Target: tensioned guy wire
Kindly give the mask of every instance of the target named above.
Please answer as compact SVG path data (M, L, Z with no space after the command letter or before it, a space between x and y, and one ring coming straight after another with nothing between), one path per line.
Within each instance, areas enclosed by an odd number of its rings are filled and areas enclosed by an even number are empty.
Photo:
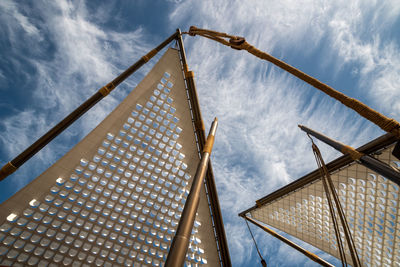
M263 258L260 252L257 244L250 228L248 224L247 219L244 218L249 231L254 243L258 254L261 260L261 263L263 267L266 267L267 266L266 262Z

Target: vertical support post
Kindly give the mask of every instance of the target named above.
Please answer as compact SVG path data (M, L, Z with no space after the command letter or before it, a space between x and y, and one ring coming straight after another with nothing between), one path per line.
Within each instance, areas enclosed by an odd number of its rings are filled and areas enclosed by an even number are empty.
M185 204L179 223L177 230L171 245L170 250L165 263L165 267L176 267L183 266L187 251L190 239L190 237L194 223L200 199L200 192L206 173L208 164L214 141L214 137L217 129L218 121L216 117L213 122L203 151L201 160L198 165L195 176L194 176L190 191Z
M205 180L212 213L212 217L214 221L214 225L217 235L218 248L220 253L221 261L223 265L228 267L232 265L231 263L229 250L224 227L221 210L220 209L218 196L213 173L212 164L209 162ZM189 70L187 63L183 42L180 30L177 28L178 39L177 37L186 82L188 87L189 99L192 109L196 135L197 135L200 152L204 147L206 139L205 136L205 129L201 113L193 72Z

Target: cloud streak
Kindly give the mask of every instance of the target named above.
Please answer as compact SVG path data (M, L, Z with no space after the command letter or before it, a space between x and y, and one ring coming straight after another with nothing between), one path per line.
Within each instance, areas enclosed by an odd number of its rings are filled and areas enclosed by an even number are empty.
M254 201L316 168L307 137L297 128L297 124L303 124L352 146L358 146L383 133L373 125L324 95L271 65L243 52L230 49L208 40L185 36L189 67L194 70L202 111L207 126L216 115L220 120L213 156L213 165L233 262L235 266L251 265L258 261L245 225L237 213L254 205ZM348 1L309 0L293 1L256 1L246 4L241 1L189 1L169 1L173 8L169 16L168 28L179 26L186 30L192 25L244 36L248 42L295 66L309 70L312 75L322 79L328 76L330 85L354 97L360 96L364 102L397 119L400 114L399 96L400 58L398 39L390 36L399 17L400 7L396 1L354 1L349 5ZM113 18L109 13L114 4L100 5L96 11L89 10L85 1L75 3L64 0L58 0L51 3L37 1L29 7L10 1L0 1L3 41L9 44L10 56L7 63L17 71L31 104L14 108L13 114L0 121L2 152L2 156L8 160L28 146L38 135L59 121L79 104L153 47L146 42L154 31L136 23L130 30L118 31L104 25ZM33 177L65 152L104 118L152 66L145 66L139 73L97 106L42 152L14 178L27 182L28 167L42 166L33 170ZM309 265L310 261L257 230L256 238L270 255L271 266ZM321 144L321 150L327 162L340 154ZM6 71L0 69L0 87L5 84ZM28 16L28 9L36 10L35 16ZM351 89L343 80L353 80ZM283 261L282 254L290 255L291 259ZM0 101L0 107L9 105Z
M234 263L239 266L249 264L247 251L238 249L237 239L248 240L249 235L239 227L245 225L237 218L237 213L254 205L255 200L302 176L316 167L308 138L297 128L297 124L303 124L350 145L358 146L381 134L376 127L314 89L253 56L227 48L200 37L186 37L190 67L197 75L197 86L204 116L209 123L215 115L221 120L213 158L214 170L227 232L239 235L233 239L230 234L228 240L231 248ZM368 41L362 35L371 24L368 17L376 7L374 2L355 1L349 9L347 2L313 1L253 1L247 5L237 1L215 3L211 1L188 1L181 4L170 17L172 23L183 23L187 29L191 25L246 37L246 40L260 49L284 59L295 52L302 54L289 64L307 66L304 60L313 59L319 49L325 51L326 47L321 48L321 44L329 44L331 51L320 62L321 70L331 71L336 78L348 76L342 71L349 66L359 66L359 80L354 91L344 90L352 96L364 91L363 101L374 106L392 104L395 108L388 107L382 109L397 113L395 100L397 93L395 83L399 76L397 69L397 49L391 41L380 39L382 28L391 28L398 13L395 2L391 2L379 8L379 14L374 16L372 27L376 27L374 38ZM295 262L302 266L306 260L297 253L293 253L292 261L277 261L277 266L292 266ZM326 161L341 155L321 144L321 149ZM332 85L339 88L343 86L338 78ZM289 252L281 246L278 256ZM384 70L379 62L386 62Z
M4 133L0 137L3 157L8 160L17 155L21 152L40 136L62 119L102 86L110 81L151 48L142 40L146 35L141 26L129 32L104 31L101 26L94 23L92 16L87 10L83 1L78 7L70 1L58 0L48 4L37 1L30 8L37 11L34 18L30 18L24 15L25 10L29 8L23 5L18 5L11 1L1 1L0 7L6 15L1 20L6 29L3 38L9 42L14 53L8 59L16 69L21 70L30 86L25 85L27 90L26 94L31 98L29 105L13 108L13 115L5 118L0 122L0 127ZM36 157L31 160L35 166L47 166L71 148L73 144L83 137L101 121L121 100L150 66L146 66L135 78L128 79L119 91L110 95L52 143ZM21 185L33 179L32 175L27 176L23 166L22 171L15 174L14 179L19 181ZM21 49L30 51L22 58L17 55ZM38 168L33 171L33 175L38 175L44 168ZM32 71L27 71L25 66L31 66ZM25 44L20 42L26 40Z

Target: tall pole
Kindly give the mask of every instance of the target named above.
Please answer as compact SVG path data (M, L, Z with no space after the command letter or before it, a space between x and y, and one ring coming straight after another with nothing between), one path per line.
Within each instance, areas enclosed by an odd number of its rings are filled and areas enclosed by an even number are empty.
M192 185L183 210L176 233L172 242L165 264L166 267L178 267L183 266L185 259L190 239L191 234L200 200L200 191L203 183L214 141L215 134L217 129L218 121L216 117L211 126L207 140L203 150L201 161L199 163L193 180Z
M275 65L300 79L333 98L341 102L341 103L357 112L358 114L374 123L382 129L395 135L399 140L400 136L400 123L393 119L385 116L374 110L356 99L349 97L342 93L325 84L313 77L297 69L283 61L276 58L258 49L246 42L245 38L231 35L225 33L213 31L205 29L201 29L194 26L191 26L188 34L192 36L199 35L213 40L237 50L245 50L259 58L270 62Z
M309 128L302 125L298 125L300 129L313 136L323 142L340 151L345 154L349 154L354 160L358 160L361 164L383 176L400 186L400 172L395 169L389 165L381 161L366 154L364 154L351 147L330 138Z
M14 172L28 160L38 152L52 140L79 118L97 103L106 96L122 82L146 63L155 55L172 41L178 37L176 32L169 37L154 49L152 50L131 66L109 83L101 88L97 92L51 129L25 150L12 160L4 165L0 170L0 181L6 178L6 177Z
M240 214L238 215L242 217L246 220L249 221L263 230L268 233L287 244L288 245L300 252L315 262L316 262L321 265L327 267L333 267L333 265L332 265L316 255L315 254L308 251L300 246L296 244L284 237L280 235L271 229L263 225L262 225L253 219L249 217L244 214Z
M228 267L232 266L230 256L228 245L225 232L221 209L220 209L218 196L211 162L209 162L205 179L208 196L212 213L213 226L215 227L217 247L219 248L219 255L223 266ZM177 38L186 82L189 96L190 105L191 104L196 136L198 140L199 151L202 151L206 142L206 134L204 124L202 118L193 72L189 70L182 38L181 31L177 29L178 34L178 38Z

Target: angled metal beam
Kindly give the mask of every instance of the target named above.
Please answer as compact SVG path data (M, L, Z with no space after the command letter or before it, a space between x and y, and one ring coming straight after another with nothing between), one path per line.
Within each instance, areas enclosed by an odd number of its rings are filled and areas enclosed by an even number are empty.
M383 176L400 186L400 172L389 165L381 161L366 154L359 152L355 149L335 140L332 139L303 125L299 125L299 128L309 134L339 151L345 154L349 154L354 160L358 160L361 164Z

